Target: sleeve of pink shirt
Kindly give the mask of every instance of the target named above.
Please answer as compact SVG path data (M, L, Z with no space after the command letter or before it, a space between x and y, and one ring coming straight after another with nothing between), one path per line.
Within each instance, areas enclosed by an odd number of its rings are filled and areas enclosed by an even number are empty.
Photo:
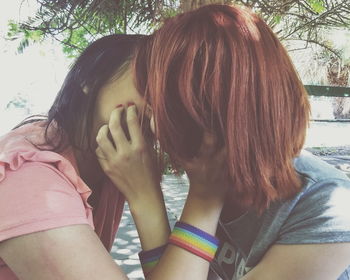
M86 210L82 199L74 186L64 176L61 172L49 164L38 162L25 162L18 170L6 170L6 177L0 183L0 241L27 234L77 224L90 224L86 214Z

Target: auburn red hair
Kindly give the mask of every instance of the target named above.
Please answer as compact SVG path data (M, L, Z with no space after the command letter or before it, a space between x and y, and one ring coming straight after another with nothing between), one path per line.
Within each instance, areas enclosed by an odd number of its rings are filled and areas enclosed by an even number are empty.
M218 138L218 146L225 145L227 150L227 163L232 186L233 200L245 209L255 209L260 213L269 206L272 201L290 198L300 190L301 182L293 166L293 160L300 152L303 146L309 118L309 106L307 94L285 49L265 22L252 12L239 7L224 5L208 5L193 11L181 14L167 20L163 26L141 44L134 61L136 80L138 89L147 99L152 107L156 124L156 135L164 151L168 153L171 159L182 161L190 159L196 155L200 146L204 131L213 132Z

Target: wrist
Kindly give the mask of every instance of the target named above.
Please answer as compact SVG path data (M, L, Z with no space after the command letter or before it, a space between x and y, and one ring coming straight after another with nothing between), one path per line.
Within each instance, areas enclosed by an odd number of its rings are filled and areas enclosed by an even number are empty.
M197 196L189 194L186 201L180 220L181 221L197 227L202 230L207 232L210 234L215 235L218 223L223 206L223 204L220 200L214 199L209 200L207 199L203 199Z
M159 191L153 192L151 192L147 194L140 194L137 196L135 196L131 199L127 199L128 204L132 215L136 217L142 217L151 215L156 215L163 211L164 208L165 210L165 204L163 195L159 186Z
M170 228L167 215L166 209L162 195L160 198L145 198L141 201L134 201L129 204L130 211L132 215L138 232L141 243L142 249L145 251L151 250L155 248L163 245L167 243L170 233Z

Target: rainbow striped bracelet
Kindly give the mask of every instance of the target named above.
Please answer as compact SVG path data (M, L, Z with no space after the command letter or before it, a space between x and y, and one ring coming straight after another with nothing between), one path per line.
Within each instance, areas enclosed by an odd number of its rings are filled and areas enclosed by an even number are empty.
M169 240L169 244L172 244L182 248L210 262L214 259L217 250L219 245L219 240L215 237L195 227L185 223L181 222L177 222L170 236Z
M164 252L166 248L167 244L164 245L151 250L146 251L142 251L139 253L139 257L143 272L146 277L153 269L157 264L158 263L160 258Z

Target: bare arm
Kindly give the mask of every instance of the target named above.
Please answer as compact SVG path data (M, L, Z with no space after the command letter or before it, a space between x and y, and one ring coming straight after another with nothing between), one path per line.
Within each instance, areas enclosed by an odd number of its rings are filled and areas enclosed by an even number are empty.
M7 240L0 243L0 256L16 275L21 280L79 280L83 279L90 280L123 280L128 279L103 246L101 242L92 229L87 225L74 225L25 235ZM162 261L155 269L155 271L148 279L164 280L165 279L205 279L208 271L209 263L181 249L174 246L169 246ZM212 219L202 215L211 213L209 211L198 213L191 208L196 204L192 201L190 205L184 213L188 212L192 214L187 216L187 221L197 225L201 224L203 229L210 231L214 231L216 227L217 214L214 213ZM140 226L141 235L145 229L146 223ZM156 237L157 228L153 228L148 231L153 232Z
M181 279L182 280L191 280L195 279L199 280L203 279L207 279L209 268L209 262L185 250L173 245L168 245L167 249L157 265L147 278L148 280L161 279L165 279L164 276L169 280ZM206 201L195 198L190 195L187 200L180 220L199 228L215 236L215 234L222 206L215 201L211 205Z
M248 273L242 280L278 280L283 279L288 280L292 280L296 279L301 280L334 280L338 278L350 264L350 243L337 243L335 244L286 245L275 245L270 248L259 264Z
M261 262L242 279L247 280L273 280L277 279L320 280L336 279L350 263L349 257L350 253L349 244L325 244L321 245L276 245L271 248ZM214 144L213 139L207 138L206 148L202 150L208 152L207 157L205 153L198 159L184 165L190 179L190 192L184 208L181 220L214 235L222 208L225 185L224 162L218 155L215 162L213 155L210 151L210 146ZM133 216L138 229L143 248L148 250L166 243L169 231L166 219L163 197L159 195L157 183L144 179L149 177L150 171L137 174L142 174L138 182L134 181L127 184L117 184L128 199ZM182 249L169 244L159 263L150 274L147 279L152 280L163 279L174 280L179 279L183 280L190 279L207 279L209 263L198 257ZM116 178L115 171L119 169L121 163L127 163L126 159L131 155L140 154L141 148L138 152L132 151L121 160L116 155L114 168L109 160L105 162L107 169L111 171L111 179ZM137 133L130 133L139 140L134 142L142 145L141 136L138 132L136 116L132 110L128 109L128 127ZM118 126L118 111L115 111L115 119L108 125L115 130L114 135L122 135L122 131ZM138 162L146 162L138 158ZM135 163L129 164L135 168ZM111 151L106 154L113 153L111 145ZM132 179L137 176L128 176ZM115 141L120 142L116 136Z
M0 243L0 256L16 274L20 280L76 280L84 279L91 280L110 279L116 280L128 279L112 259L90 227L86 225L75 225L21 236ZM266 254L260 263L243 278L243 280L278 280L282 279L319 280L326 280L337 279L350 263L350 243L339 243L337 244L302 245L274 245ZM148 279L206 279L209 263L181 249L171 245L166 251L160 262ZM216 219L218 214L214 211L210 211L208 205L199 211L204 204L200 201L194 201L190 196L183 213L183 219L189 223L195 224L209 232L216 228Z
M182 165L185 169L189 178L190 184L190 190L180 220L198 228L212 235L215 235L228 187L227 175L225 171L226 158L224 149L217 151L215 144L215 137L209 134L205 134L199 153L195 158L188 162L183 162ZM151 273L147 279L160 279L161 276L167 275L167 280L183 279L181 280L203 279L207 279L209 270L209 262L195 255L173 245L169 245L165 253L161 258L159 263Z
M141 134L135 106L129 106L127 110L127 123L131 140L128 141L120 124L123 108L117 108L112 112L109 123L101 128L97 137L99 147L96 151L102 167L105 172L125 196L129 204L140 238L143 250L150 250L168 243L170 231L163 199L158 179L153 175L154 164ZM180 220L201 229L213 235L215 234L222 207L225 187L223 182L222 169L224 151L218 154L208 153L214 145L208 137L209 143L203 143L201 157L183 164L190 178L190 191ZM208 262L182 249L169 244L159 263L148 276L147 279L179 279L183 280L190 279L207 279L209 266ZM108 138L109 131L114 143Z
M74 225L26 235L10 239L0 243L0 256L16 274L20 280L78 280L82 279L91 280L99 279L109 280L128 279L107 252L96 235L88 225ZM273 280L277 279L324 280L336 279L350 263L350 244L342 244L306 245L276 245L271 248L260 263L242 279L247 280ZM190 179L190 192L184 208L181 220L212 234L215 233L223 202L223 195L225 190L220 157L217 163L211 155L206 162L205 157L195 162L186 166ZM143 249L148 250L166 243L169 233L169 228L162 196L159 188L146 174L150 171L146 168L143 175L135 181L126 181L122 185L126 188L122 190L129 195L129 201L142 243ZM149 275L148 280L179 280L206 279L209 267L208 262L176 246L169 245L159 263ZM144 166L146 161L142 159L140 169ZM125 176L134 180L136 176ZM139 149L136 153L141 154Z
M79 280L83 279L94 280L98 280L102 279L107 280L121 280L128 279L106 251L101 242L89 225L74 225L25 235L7 240L0 243L0 256L16 275L21 280Z

